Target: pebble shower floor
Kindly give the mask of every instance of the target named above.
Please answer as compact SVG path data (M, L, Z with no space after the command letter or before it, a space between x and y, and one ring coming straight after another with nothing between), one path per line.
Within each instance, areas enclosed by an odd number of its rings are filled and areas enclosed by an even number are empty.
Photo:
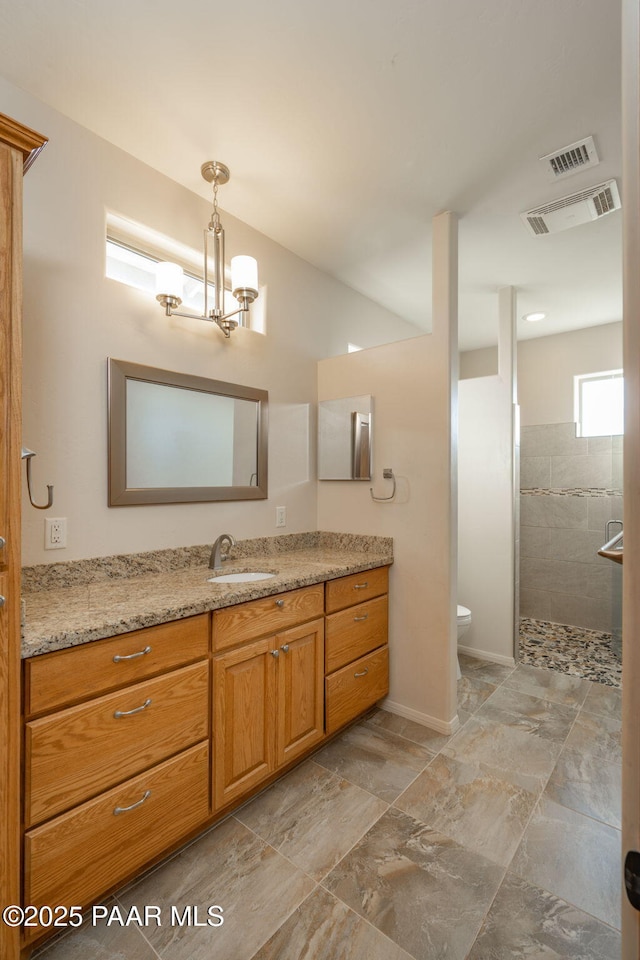
M621 687L622 675L622 665L612 646L612 634L600 632L523 617L520 622L520 663L552 669L570 675L599 682L614 687Z

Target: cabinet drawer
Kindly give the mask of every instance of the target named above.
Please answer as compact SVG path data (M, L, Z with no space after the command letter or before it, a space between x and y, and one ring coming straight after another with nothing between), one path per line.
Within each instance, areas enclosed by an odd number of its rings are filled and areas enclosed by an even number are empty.
M330 673L386 643L388 631L388 599L386 595L330 615L326 619L325 672Z
M25 823L35 824L73 806L146 769L208 736L208 662L201 662L40 719L27 723L25 734L26 803Z
M86 699L206 657L209 643L209 614L196 616L123 634L119 636L32 658L25 661L25 714L34 715Z
M246 641L281 632L284 629L323 615L324 609L324 585L320 583L315 585L252 601L215 611L213 615L213 649L217 652L237 645Z
M111 887L126 878L207 820L209 805L209 751L206 741L47 823L25 834L25 903L37 905L86 905ZM120 813L114 814L115 809L129 807Z
M330 613L383 594L388 593L388 567L381 567L326 582L326 612Z
M388 693L388 646L381 649L352 663L326 678L325 684L326 698L326 733L331 734L350 721Z

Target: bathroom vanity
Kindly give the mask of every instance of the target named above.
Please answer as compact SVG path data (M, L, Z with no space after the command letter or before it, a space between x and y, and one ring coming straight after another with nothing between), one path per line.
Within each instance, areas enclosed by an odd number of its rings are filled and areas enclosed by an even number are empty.
M84 643L34 656L24 658L24 904L87 907L208 826L305 757L383 697L388 692L388 572L391 556L359 555L323 554L324 561L272 556L272 567L298 568L305 585L297 588L295 573L274 576L272 581L238 587L206 586L206 572L201 567L180 573L183 591L189 577L193 593L207 593L209 610ZM135 577L120 585L131 593L137 585L149 597L151 577ZM47 931L35 926L25 940L26 949ZM183 608L194 604L193 595L173 598ZM364 569L340 577L339 573L362 565ZM88 617L87 633L96 632ZM157 576L159 591L166 574ZM42 648L53 641L41 637Z

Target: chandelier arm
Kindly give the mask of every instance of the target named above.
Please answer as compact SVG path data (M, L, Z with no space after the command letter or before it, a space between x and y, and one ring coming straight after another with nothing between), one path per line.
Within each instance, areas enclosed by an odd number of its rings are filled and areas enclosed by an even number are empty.
M193 319L197 319L210 322L224 321L244 311L245 307L241 307L231 312L218 317L211 315L207 316L200 314L175 310L171 305L167 304L166 307L166 316L176 316Z

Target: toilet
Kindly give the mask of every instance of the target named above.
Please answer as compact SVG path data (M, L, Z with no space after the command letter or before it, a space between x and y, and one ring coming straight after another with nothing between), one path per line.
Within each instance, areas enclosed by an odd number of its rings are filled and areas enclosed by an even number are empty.
M471 623L471 611L467 608L459 604L457 606L457 637L458 643L463 635L467 632ZM457 673L457 678L461 679L461 672L458 660Z

